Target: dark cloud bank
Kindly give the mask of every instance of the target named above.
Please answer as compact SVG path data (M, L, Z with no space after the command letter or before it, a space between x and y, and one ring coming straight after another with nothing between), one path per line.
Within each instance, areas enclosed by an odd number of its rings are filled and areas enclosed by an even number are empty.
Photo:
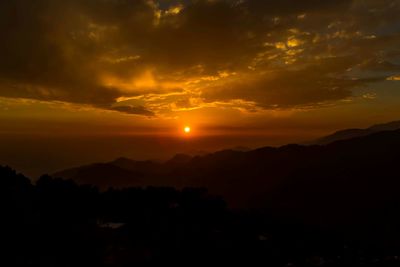
M267 109L272 108L312 107L324 103L349 98L355 89L377 81L382 81L399 71L400 24L397 19L400 8L400 1L373 0L333 1L305 0L258 1L254 0L232 1L172 1L74 0L64 1L42 0L11 0L0 2L0 30L2 37L0 44L0 95L4 97L54 100L91 105L95 107L133 114L152 116L156 112L145 105L115 105L118 98L180 91L185 90L189 95L194 88L198 98L205 102L226 101L237 99L252 101L259 107ZM153 82L144 88L131 80L142 76L146 70L151 70ZM200 81L190 88L183 88L182 84L196 79ZM112 77L120 82L108 83L104 77ZM177 84L166 88L159 88L166 83ZM208 80L203 77L217 77Z

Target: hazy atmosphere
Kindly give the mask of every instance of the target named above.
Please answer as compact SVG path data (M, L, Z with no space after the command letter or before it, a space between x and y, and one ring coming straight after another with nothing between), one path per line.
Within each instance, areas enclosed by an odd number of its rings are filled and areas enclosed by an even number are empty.
M187 266L362 267L400 267L400 0L0 0L0 226L0 265L68 267L85 266Z
M208 151L239 146L254 147L306 141L343 128L364 127L377 123L390 121L400 118L400 41L398 13L400 9L399 1L378 0L330 1L209 1L157 1L147 0L127 1L79 0L57 1L44 0L36 1L13 0L0 2L0 29L2 36L0 47L0 129L2 154L1 161L34 175L95 160L110 160L119 154L138 159L164 159L178 152ZM182 129L189 124L192 130L190 136L184 135ZM17 146L24 155L14 155L9 151ZM43 140L48 140L52 144L43 148ZM74 150L75 156L71 158L68 150ZM44 160L48 169L39 167ZM40 146L47 152L43 153L36 146Z

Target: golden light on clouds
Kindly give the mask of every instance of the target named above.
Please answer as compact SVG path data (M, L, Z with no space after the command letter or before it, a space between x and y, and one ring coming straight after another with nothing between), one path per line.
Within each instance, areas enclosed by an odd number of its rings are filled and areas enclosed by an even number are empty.
M255 148L267 145L279 145L310 140L340 129L359 127L363 128L377 123L400 120L400 38L399 27L400 1L396 0L263 0L76 0L60 1L38 0L8 0L0 2L0 130L2 145L21 137L12 150L16 157L26 155L33 146L22 144L29 139L33 145L36 137L43 138L46 148L35 149L34 156L25 161L30 167L37 151L47 153L61 143L69 149L68 137L96 143L90 150L84 145L72 150L67 159L80 158L89 163L94 156L117 157L134 152L138 159L157 159L159 155L176 152L205 150L209 152L241 145ZM154 154L148 153L150 147L139 142L145 138L154 149ZM108 153L98 152L108 146ZM96 141L98 137L107 137L102 141ZM193 145L201 140L201 145Z
M172 128L171 132L181 131L184 120L196 122L196 136L199 132L198 122L212 127L223 128L225 124L244 125L240 120L250 120L253 127L262 127L269 114L299 114L303 111L318 114L327 106L341 106L344 102L362 106L366 101L370 108L381 99L377 88L384 88L386 95L397 96L393 88L399 80L400 62L400 39L396 26L400 7L396 1L369 0L302 1L294 5L292 0L272 1L243 0L239 1L212 0L178 1L151 0L123 1L82 1L76 0L51 2L36 0L44 4L35 4L31 1L5 0L0 11L0 28L4 42L0 43L0 97L7 99L29 99L54 103L68 103L74 106L91 107L94 112L112 112L124 124L129 117L133 129L139 124L151 128ZM369 94L378 97L355 97L368 89ZM301 118L305 124L309 119Z
M387 80L392 81L400 81L400 75L393 75L395 76L391 76L387 78Z
M287 42L287 46L290 47L294 47L298 46L302 44L302 41L293 36L289 37L289 38Z
M123 78L113 75L105 74L100 78L100 83L107 87L112 88L118 89L121 93L125 93L129 95L129 93L141 94L152 93L156 92L159 93L167 93L182 86L184 82L167 81L163 81L157 80L152 70L146 70L138 74L134 75L130 78ZM122 96L118 99L123 98Z
M175 15L179 14L182 10L183 9L183 5L179 5L171 7L165 12L165 14L170 15Z

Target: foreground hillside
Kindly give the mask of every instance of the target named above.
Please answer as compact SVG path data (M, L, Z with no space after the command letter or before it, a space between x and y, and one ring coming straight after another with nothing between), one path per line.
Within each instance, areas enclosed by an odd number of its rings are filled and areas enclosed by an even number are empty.
M125 266L133 264L192 263L211 264L209 262L254 264L259 263L274 266L399 266L398 258L380 255L396 255L400 248L400 199L398 191L400 187L398 167L400 163L400 130L381 132L358 138L340 141L321 146L290 145L278 148L267 147L245 152L226 150L203 156L193 157L178 155L166 163L142 162L121 158L109 163L95 164L65 171L59 174L71 179L55 179L43 175L35 185L27 178L8 168L0 168L0 193L3 218L0 230L5 251L4 262L45 266L76 266L82 264L94 266ZM116 188L105 189L109 185Z
M365 209L370 209L371 215L365 220L357 210L353 211L358 219L357 223L350 219L337 223L325 223L316 219L312 221L303 219L298 210L286 210L281 214L266 210L262 213L249 210L239 212L228 209L222 199L211 195L204 189L187 188L180 190L164 187L112 189L102 192L90 185L78 185L70 180L54 179L48 176L41 177L34 186L27 178L8 168L0 167L0 190L2 217L0 231L2 248L1 259L4 266L151 266L164 264L199 266L240 264L246 266L396 266L400 263L397 254L400 248L400 222L398 197L391 199L396 188L388 192L387 201L374 202L378 197L371 192L372 201L362 204L364 197L355 195L348 204L360 203ZM321 209L315 211L325 215L324 209L334 213L343 212L342 216L349 215L337 206L323 206L326 197L322 191L318 194L312 193L309 197L313 203L319 202ZM332 188L340 200L347 189L343 188ZM304 196L295 195L290 198L304 203ZM288 197L292 192L288 190L282 195ZM313 191L319 190L317 185Z

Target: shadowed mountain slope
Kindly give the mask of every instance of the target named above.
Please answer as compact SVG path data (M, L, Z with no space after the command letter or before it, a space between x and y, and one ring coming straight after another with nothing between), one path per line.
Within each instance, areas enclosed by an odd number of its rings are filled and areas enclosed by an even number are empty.
M365 136L374 133L382 131L390 131L400 129L400 121L395 121L387 123L374 125L368 128L364 129L347 129L338 131L332 134L318 139L307 143L305 144L316 145L321 145L328 144L335 141L350 139L352 138Z
M109 163L95 164L60 172L54 175L63 178L73 179L79 183L89 183L97 185L104 189L110 186L118 187L131 186L143 186L150 185L154 186L197 187L206 187L213 193L223 195L231 206L238 207L265 208L266 203L272 203L283 210L286 206L304 208L313 206L311 197L314 193L316 199L323 199L328 206L329 196L336 200L340 196L348 202L351 197L356 195L366 199L384 199L400 186L397 167L400 163L400 130L380 132L362 137L339 141L326 145L314 145L310 146L294 145L288 145L278 148L266 147L246 152L227 150L221 151L203 156L197 156L192 158L179 156L173 160L164 163L146 162L140 162L124 159L121 165L121 159ZM323 203L317 200L316 204ZM339 200L344 205L345 201Z

